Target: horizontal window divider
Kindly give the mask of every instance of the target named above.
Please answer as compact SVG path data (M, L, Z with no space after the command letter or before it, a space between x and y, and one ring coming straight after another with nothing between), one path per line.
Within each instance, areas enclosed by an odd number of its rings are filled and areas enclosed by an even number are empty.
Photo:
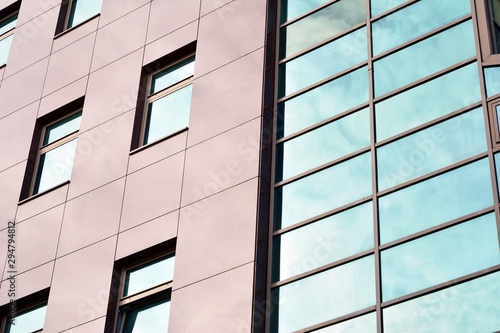
M190 75L190 76L176 83L153 94L148 95L147 98L147 103L150 103L163 97L183 88L188 85L192 83L192 81L193 75Z
M320 220L342 212L354 208L358 206L372 201L372 196L367 196L367 197L357 200L341 207L337 208L316 216L295 224L291 226L277 230L277 231L273 232L273 236L277 236L289 232L307 225L312 224Z
M340 0L330 0L321 5L320 6L313 9L300 15L293 19L283 23L280 26L280 28L290 25L294 23L323 9L334 3L342 1Z
M319 324L295 331L294 333L303 333L310 332L336 324L339 324L348 320L354 319L370 313L375 311L376 310L376 306L372 306L356 311L340 317L327 321L323 322Z
M449 288L487 275L495 272L500 271L500 265L496 265L489 268L478 271L440 284L415 292L409 294L392 300L380 303L383 309L392 306L414 299L427 295Z
M362 22L340 33L333 36L307 48L300 51L288 57L281 59L278 63L278 65L282 65L282 64L293 60L323 46L343 37L365 26L366 26L366 22Z
M487 104L494 103L496 99L499 103L500 101L500 93L498 94L497 94L487 98L486 100Z
M488 153L486 150L485 152L478 154L468 158L464 159L432 172L415 178L402 183L383 191L377 193L378 198L388 195L403 189L412 186L430 179L441 175L454 170L482 159L488 157Z
M271 284L271 288L275 288L282 287L286 285L290 284L315 275L329 270L346 264L350 263L368 256L374 254L374 248L364 251L336 261L329 264L324 265L315 269L311 270L277 282Z
M381 245L377 248L381 251L387 250L420 238L425 237L433 233L441 231L458 225L469 221L474 219L494 212L494 206L492 206L483 209L449 221L430 228L428 228L418 232L391 242Z
M422 0L412 0L407 2L406 2L395 7L383 13L371 18L371 22L373 22L379 20L392 14L400 10L410 6Z
M388 93L384 95L374 98L374 102L375 104L399 94L410 89L428 82L441 76L443 76L456 70L466 66L473 63L477 61L477 57L475 56L458 63L454 65L437 72L399 88Z
M278 99L277 104L281 103L308 92L309 91L322 85L329 82L351 73L363 67L367 66L367 61L358 64L345 70L319 81L309 86L299 90L295 92Z
M315 124L289 135L276 140L276 144L279 144L288 141L305 134L313 131L321 127L329 124L351 115L357 112L369 107L369 103L365 103L355 107L342 112L329 118Z
M500 153L500 145L493 147L492 150L492 154L494 155L498 153ZM497 176L500 177L500 174Z
M471 18L471 13L467 15L462 17L439 27L436 29L419 36L406 42L375 56L371 59L375 62L380 59L390 55L396 53L401 50L410 46L418 43L428 38L443 32L444 31L467 21Z
M61 146L77 138L78 136L79 130L75 130L75 131L55 141L40 148L40 154L42 154Z
M480 100L479 102L472 104L468 106L455 111L418 126L411 129L398 134L394 136L375 143L375 148L379 148L397 141L403 138L411 135L418 132L429 128L441 123L459 116L473 110L474 109L482 106L482 102Z
M172 281L168 281L158 286L155 286L128 296L124 297L119 300L119 305L121 306L132 303L140 299L143 299L147 297L163 291L165 291L172 288Z
M275 188L289 184L299 180L313 174L329 168L342 163L370 151L371 147L369 145L364 148L329 162L294 176L282 181L275 184Z

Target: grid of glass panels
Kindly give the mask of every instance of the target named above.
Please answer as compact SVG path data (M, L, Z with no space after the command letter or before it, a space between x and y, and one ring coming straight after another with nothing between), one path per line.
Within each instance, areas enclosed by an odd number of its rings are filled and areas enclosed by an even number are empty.
M484 68L486 88L481 86L483 71L476 52L476 33L470 0L346 0L316 1L281 0L280 16L274 188L271 288L272 307L269 325L271 333L298 332L419 332L436 331L436 327L450 327L450 331L500 331L500 323L496 314L500 308L500 254L498 222L498 186L496 173L500 172L500 147L492 149L487 106L500 90L496 88L496 67ZM428 310L438 303L440 311Z

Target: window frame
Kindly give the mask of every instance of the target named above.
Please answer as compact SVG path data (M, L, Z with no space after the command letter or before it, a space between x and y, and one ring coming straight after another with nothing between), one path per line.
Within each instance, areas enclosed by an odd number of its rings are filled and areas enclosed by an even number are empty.
M0 17L0 22L6 21L7 20L13 16L17 14L17 18L15 20L16 24L10 29L4 33L0 35L0 42L13 35L15 31L17 23L19 12L19 8L16 3L16 9L12 10L6 9L6 13L4 14L2 13ZM7 62L7 58L4 63L0 63L0 68L6 66ZM10 53L10 48L9 51Z
M487 103L488 110L490 121L491 140L492 140L493 147L497 147L500 146L500 119L497 114L496 107L500 107L500 98L497 98L492 100Z
M477 20L477 24L480 43L480 52L482 60L485 64L496 64L500 63L500 49L497 49L497 43L494 31L493 15L491 5L491 0L474 0ZM500 41L498 41L498 48L500 48Z

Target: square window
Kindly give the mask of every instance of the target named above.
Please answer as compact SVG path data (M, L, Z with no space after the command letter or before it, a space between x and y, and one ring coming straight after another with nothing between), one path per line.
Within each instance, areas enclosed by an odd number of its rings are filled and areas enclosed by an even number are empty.
M13 38L14 31L16 24L18 16L18 12L17 10L14 12L4 16L0 16L0 66L6 64L12 42Z

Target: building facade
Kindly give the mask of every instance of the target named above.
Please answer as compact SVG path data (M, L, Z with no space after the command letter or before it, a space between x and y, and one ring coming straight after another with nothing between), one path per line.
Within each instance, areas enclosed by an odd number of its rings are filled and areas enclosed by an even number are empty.
M500 208L499 204L500 136L500 2L496 0L95 0L0 0L0 136L5 144L0 160L0 299L1 331L11 333L180 332L199 333L378 332L500 332Z

